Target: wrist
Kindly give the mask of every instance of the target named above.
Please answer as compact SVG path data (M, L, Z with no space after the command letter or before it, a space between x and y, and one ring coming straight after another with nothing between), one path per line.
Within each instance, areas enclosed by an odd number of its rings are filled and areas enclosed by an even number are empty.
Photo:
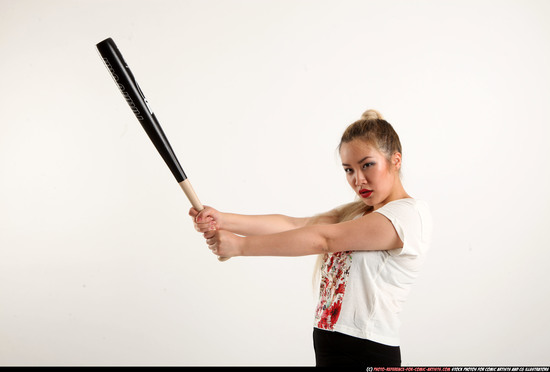
M240 233L239 227L240 225L239 215L233 213L219 212L218 219L218 224L220 227L220 229L228 231L235 233Z
M250 239L247 237L236 235L238 239L238 244L237 255L240 256L247 256L249 241Z
M228 229L227 218L227 213L225 213L218 211L217 221L217 226L218 230L222 230L231 231Z

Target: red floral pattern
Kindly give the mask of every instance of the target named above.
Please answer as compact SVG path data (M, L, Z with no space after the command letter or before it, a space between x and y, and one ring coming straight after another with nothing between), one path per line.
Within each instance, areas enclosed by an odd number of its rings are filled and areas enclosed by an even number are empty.
M324 262L321 268L321 277L319 301L316 312L315 323L318 328L329 330L333 330L340 314L343 299L350 270L352 260L352 256L350 250L345 252L340 252L325 255Z

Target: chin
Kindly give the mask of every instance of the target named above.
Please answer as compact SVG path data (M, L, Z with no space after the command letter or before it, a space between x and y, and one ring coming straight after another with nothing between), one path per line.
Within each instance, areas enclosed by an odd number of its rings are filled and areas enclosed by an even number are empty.
M365 199L361 199L361 200L364 204L368 206L373 207L375 204L373 200L369 198Z

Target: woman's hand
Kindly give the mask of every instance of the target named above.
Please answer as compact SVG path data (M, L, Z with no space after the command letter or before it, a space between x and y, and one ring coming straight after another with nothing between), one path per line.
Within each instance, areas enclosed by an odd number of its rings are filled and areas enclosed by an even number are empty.
M208 231L203 234L206 240L207 245L212 252L219 257L228 258L242 255L242 251L244 240L245 238L223 230L214 230L212 231Z
M203 233L208 231L221 230L222 226L223 213L220 212L213 208L208 206L204 206L204 209L200 212L193 208L190 209L189 214L193 219L195 229L199 232Z

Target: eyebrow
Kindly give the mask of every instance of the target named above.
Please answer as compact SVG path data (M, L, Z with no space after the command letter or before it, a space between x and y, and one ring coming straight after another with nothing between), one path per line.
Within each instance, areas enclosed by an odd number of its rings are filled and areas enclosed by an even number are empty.
M373 158L373 156L367 156L365 157L359 161L358 160L358 164L360 164L364 162L365 160L369 158ZM342 163L342 166L350 166L350 164Z

